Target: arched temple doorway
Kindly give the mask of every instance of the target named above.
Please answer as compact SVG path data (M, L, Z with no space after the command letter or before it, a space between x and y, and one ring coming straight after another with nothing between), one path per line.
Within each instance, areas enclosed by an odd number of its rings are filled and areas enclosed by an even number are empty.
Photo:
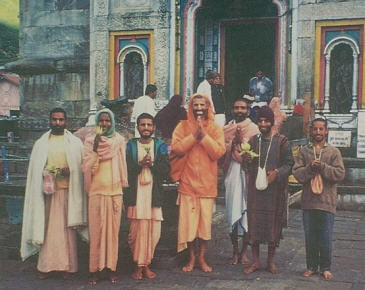
M185 7L184 18L183 93L189 95L195 91L198 84L204 78L205 72L209 69L220 71L225 81L226 93L230 102L248 89L249 79L254 76L255 71L260 68L264 70L269 78L274 82L274 93L280 96L284 105L288 103L287 96L286 75L287 55L286 51L287 41L287 1L271 0L232 0L228 1L214 0L190 0Z

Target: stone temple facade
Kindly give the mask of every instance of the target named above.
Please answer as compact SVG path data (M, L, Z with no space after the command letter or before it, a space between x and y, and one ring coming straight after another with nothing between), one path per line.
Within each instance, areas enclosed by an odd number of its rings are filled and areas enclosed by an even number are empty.
M48 123L48 112L51 107L64 106L69 114L71 129L76 129L85 124L89 116L93 115L102 99L127 99L131 101L143 93L146 84L153 83L159 87L156 108L162 107L173 94L182 94L187 97L193 93L208 69L219 71L224 81L228 103L248 89L248 82L258 68L262 68L274 84L274 94L281 97L282 108L288 111L306 95L312 99L318 113L326 115L333 130L351 131L351 146L357 142L358 117L365 109L365 68L364 53L365 1L359 0L340 1L336 0L42 0L32 1L20 0L20 57L18 61L5 65L8 69L21 75L22 113L21 128L31 136L36 131L44 131Z

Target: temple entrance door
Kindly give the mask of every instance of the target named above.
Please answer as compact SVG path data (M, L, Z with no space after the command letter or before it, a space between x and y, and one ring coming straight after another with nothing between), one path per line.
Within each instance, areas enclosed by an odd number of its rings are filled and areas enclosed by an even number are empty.
M242 96L244 92L248 91L248 86L250 78L254 76L257 69L262 69L275 85L275 59L276 39L275 35L276 31L276 21L270 21L251 23L237 23L231 22L223 26L224 31L222 40L224 45L223 54L221 60L223 62L227 104L231 105L235 98Z

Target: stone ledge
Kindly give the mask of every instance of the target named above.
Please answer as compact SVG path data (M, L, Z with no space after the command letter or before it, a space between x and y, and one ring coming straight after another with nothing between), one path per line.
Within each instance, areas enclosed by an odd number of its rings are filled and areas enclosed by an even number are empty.
M81 57L76 58L57 58L35 59L20 59L16 61L5 64L5 69L16 73L20 75L35 74L55 73L66 72L87 72L89 69L89 57L87 56Z

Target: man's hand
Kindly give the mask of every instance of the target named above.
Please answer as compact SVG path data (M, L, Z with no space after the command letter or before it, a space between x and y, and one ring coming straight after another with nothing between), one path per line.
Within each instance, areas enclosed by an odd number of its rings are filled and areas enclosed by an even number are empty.
M320 170L321 164L320 160L319 159L315 159L311 162L311 166L310 164L312 170L318 172Z
M144 157L139 163L140 166L145 167L151 167L152 165L152 159L150 154L148 152Z
M252 156L248 153L247 152L243 154L242 157L244 162L251 163L253 161Z
M60 172L61 176L66 177L68 177L70 175L70 171L68 167L64 167L66 168L61 168Z
M267 179L269 184L270 184L276 180L278 174L278 170L276 169L272 170L269 170L267 173Z
M241 142L241 132L240 134L241 128L239 127L237 127L234 138L233 137L232 143L235 144L240 144Z
M194 133L193 135L194 137L198 142L202 140L204 137L206 133L201 123L201 121L199 117L198 120L198 125L197 129Z
M93 149L94 152L97 152L98 146L101 139L101 136L100 135L96 135L94 140Z

